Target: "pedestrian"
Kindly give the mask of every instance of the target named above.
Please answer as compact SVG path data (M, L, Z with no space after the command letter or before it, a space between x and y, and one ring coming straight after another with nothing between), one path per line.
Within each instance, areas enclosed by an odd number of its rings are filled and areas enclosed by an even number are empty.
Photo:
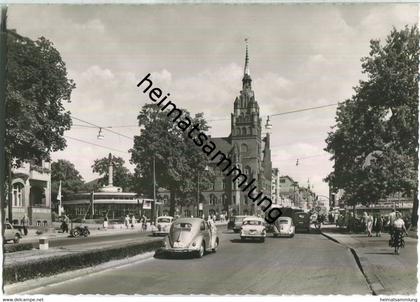
M133 229L136 223L136 220L135 215L132 215L131 222L131 228Z
M124 223L126 227L127 230L130 222L130 218L128 214L127 214L125 218Z
M374 219L373 227L373 231L376 233L376 237L381 237L381 234L383 230L384 220L383 216L382 216L379 214L377 214Z
M373 220L373 216L370 214L368 214L366 220L366 229L368 236L368 237L372 237Z
M393 224L392 230L392 235L390 240L389 241L389 245L394 248L394 253L399 256L399 252L400 248L404 247L405 243L403 237L405 233L407 236L407 233L404 221L401 214L400 213L396 213L395 220Z
M106 213L104 219L103 224L103 228L106 229L108 228L108 217Z
M28 230L27 228L29 224L29 219L27 215L25 213L21 221L23 227L24 235L26 236L28 234Z

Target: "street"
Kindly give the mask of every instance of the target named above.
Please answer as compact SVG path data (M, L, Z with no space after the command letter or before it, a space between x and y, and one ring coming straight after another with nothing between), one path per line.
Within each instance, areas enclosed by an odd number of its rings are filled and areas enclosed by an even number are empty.
M319 234L297 234L293 239L268 237L264 243L252 242L241 242L238 235L220 227L221 245L217 253L207 255L200 259L192 258L172 259L157 259L153 258L117 268L96 273L57 284L39 288L27 293L34 294L220 294L279 294L372 294L350 251Z

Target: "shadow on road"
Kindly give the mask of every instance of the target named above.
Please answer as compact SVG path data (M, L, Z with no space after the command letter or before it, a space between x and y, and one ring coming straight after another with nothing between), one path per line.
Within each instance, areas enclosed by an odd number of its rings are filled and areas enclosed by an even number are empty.
M249 239L245 240L237 239L233 239L231 240L230 241L230 242L235 243L262 243L264 242L258 239Z

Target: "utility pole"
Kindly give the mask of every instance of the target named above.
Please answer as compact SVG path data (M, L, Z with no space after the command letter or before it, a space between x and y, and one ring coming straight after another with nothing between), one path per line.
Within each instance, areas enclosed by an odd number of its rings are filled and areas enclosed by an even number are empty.
M0 38L0 145L5 146L5 132L6 105L7 73L7 6L2 6L1 9ZM1 215L3 220L5 218L6 194L6 175L5 170L10 168L9 160L8 158L6 164L6 158L5 147L0 150L0 191ZM9 222L11 222L12 215L11 206L11 201L9 199L8 214L9 218ZM11 192L10 184L12 180L8 179L8 191ZM9 170L9 179L11 174ZM10 193L8 198L10 199Z
M155 160L155 156L153 156L153 199L151 207L151 223L154 223L155 219L155 210L156 192L156 181Z

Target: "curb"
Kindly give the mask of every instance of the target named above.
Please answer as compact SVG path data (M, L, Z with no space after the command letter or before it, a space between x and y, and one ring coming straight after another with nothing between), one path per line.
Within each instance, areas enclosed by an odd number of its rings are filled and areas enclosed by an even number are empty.
M60 256L55 256L43 259L39 261L32 261L22 264L11 265L3 267L3 280L4 284L10 284L36 278L53 275L64 272L93 266L106 262L133 256L144 253L154 251L163 246L163 239L152 239L145 242L135 243L104 249L99 248L81 252L72 253Z
M381 284L378 278L374 275L370 277L368 276L363 267L362 261L363 262L364 262L357 253L357 251L353 248L341 242L329 235L328 235L321 231L321 234L328 239L346 248L350 251L353 256L357 266L365 279L369 288L372 293L372 295L376 296L378 295L378 291L384 290L384 288ZM378 280L376 282L372 282L373 278Z

